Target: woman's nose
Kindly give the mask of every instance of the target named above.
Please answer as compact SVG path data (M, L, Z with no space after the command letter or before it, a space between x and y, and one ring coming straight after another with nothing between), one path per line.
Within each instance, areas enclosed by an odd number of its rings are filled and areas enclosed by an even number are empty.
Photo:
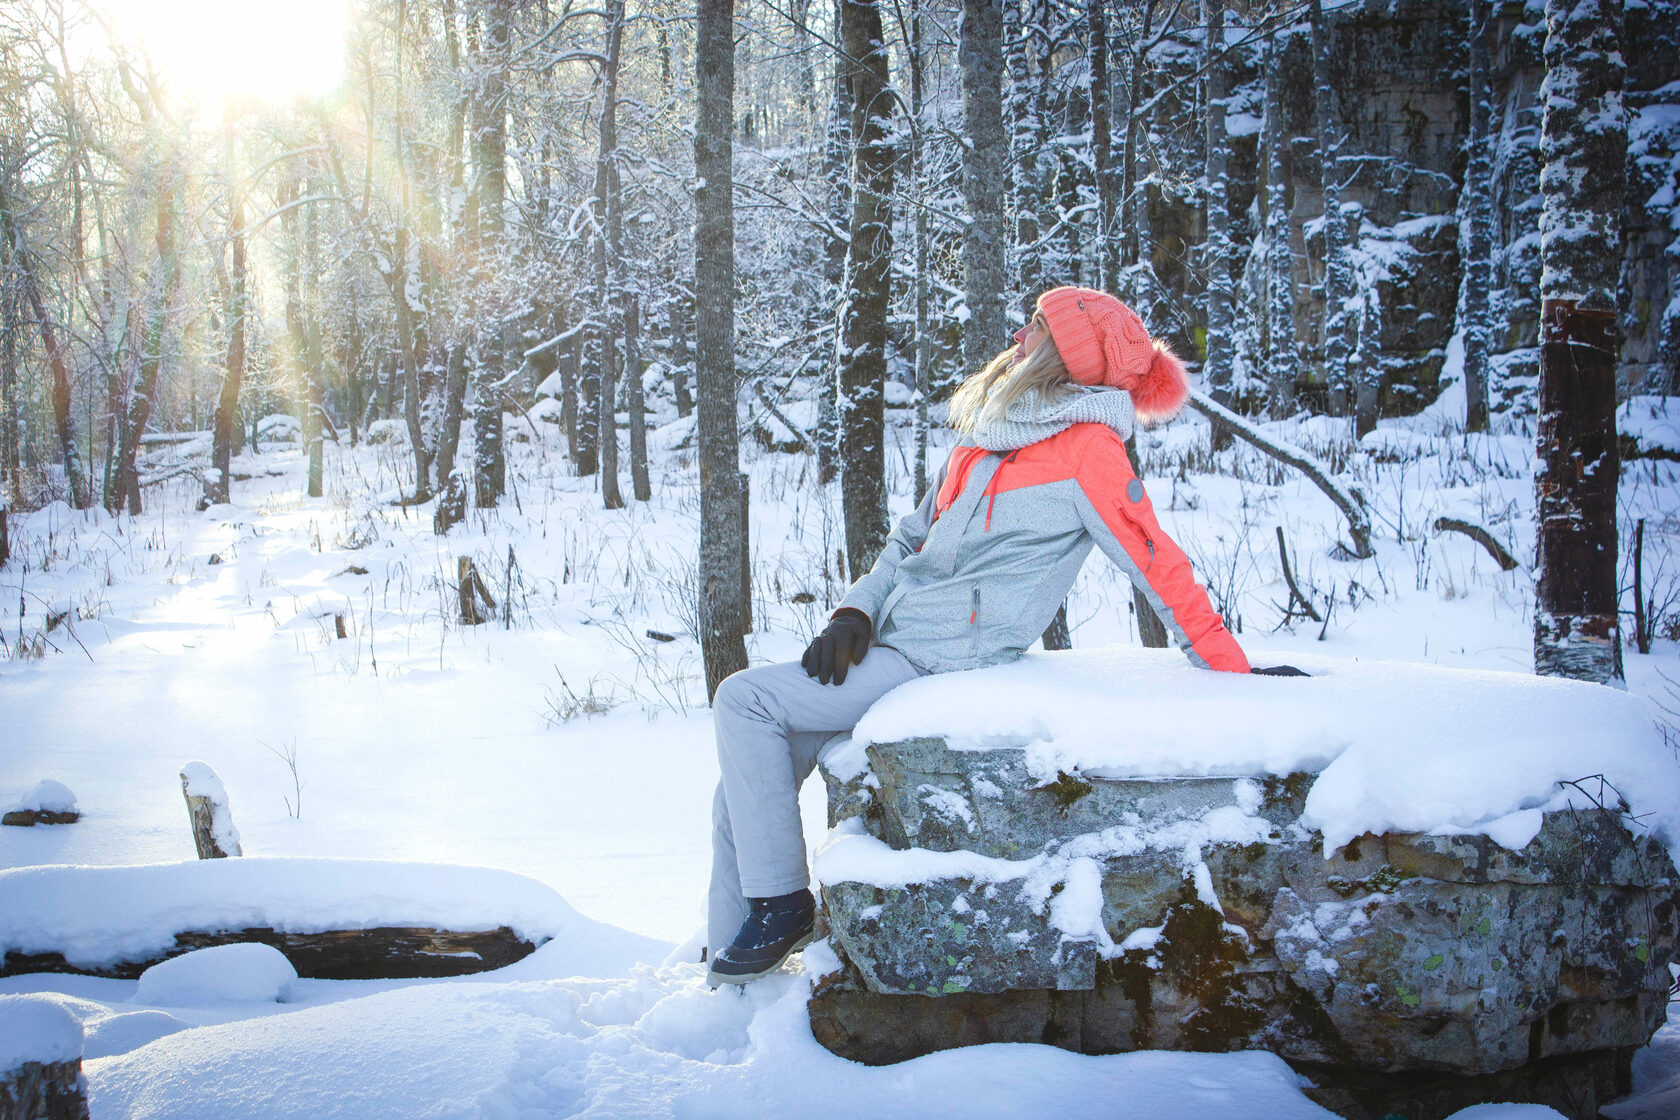
M1011 336L1014 342L1020 344L1024 339L1028 331L1028 326L1023 326L1015 331Z

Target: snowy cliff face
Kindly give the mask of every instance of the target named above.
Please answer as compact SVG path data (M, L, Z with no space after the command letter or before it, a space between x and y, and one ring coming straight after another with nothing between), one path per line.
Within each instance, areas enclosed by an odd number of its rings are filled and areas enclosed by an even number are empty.
M1450 339L1458 328L1460 198L1469 130L1467 5L1398 0L1384 5L1325 6L1331 70L1329 105L1342 140L1338 175L1368 355L1380 368L1383 413L1410 413L1436 399ZM1626 203L1624 393L1680 386L1680 251L1672 252L1680 146L1680 88L1671 71L1680 32L1680 3L1658 0L1628 7L1625 30L1629 151ZM1494 408L1528 408L1537 366L1540 268L1540 88L1545 75L1543 5L1533 3L1500 7L1490 37L1493 290ZM1308 26L1303 22L1282 38L1274 55L1253 48L1233 63L1227 112L1229 203L1240 271L1264 204L1264 141L1258 118L1268 77L1279 85L1285 183L1296 282L1295 333L1305 357L1299 390L1308 402L1322 407L1325 250L1320 160ZM1203 165L1203 130L1185 130L1183 106L1168 97L1156 110L1153 139L1161 171L1146 184L1145 223L1162 246L1153 263L1188 339L1205 317L1202 274L1188 250L1205 238L1204 199L1194 177L1170 172ZM1188 75L1198 63L1192 52L1162 55L1161 84ZM1247 322L1252 345L1258 347L1263 325Z
M1313 662L1314 678L1289 682L1198 672L1165 652L1110 649L1034 656L1014 665L916 681L877 704L847 743L824 752L835 826L815 860L838 966L811 1002L816 1037L841 1055L877 1062L972 1042L1043 1040L1081 1051L1269 1049L1293 1061L1381 1075L1431 1070L1466 1078L1552 1078L1556 1060L1640 1047L1662 1023L1680 931L1680 886L1665 845L1680 824L1669 752L1637 700L1609 688L1509 674L1456 672L1394 663ZM1466 1104L1487 1084L1465 1080Z

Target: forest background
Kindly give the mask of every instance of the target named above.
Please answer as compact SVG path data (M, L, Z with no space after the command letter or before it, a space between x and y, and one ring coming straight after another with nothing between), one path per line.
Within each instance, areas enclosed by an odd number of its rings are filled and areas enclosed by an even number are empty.
M632 498L646 501L649 400L685 417L699 404L701 630L709 684L743 663L745 493L738 470L740 433L811 454L819 483L841 474L846 544L831 573L843 585L880 547L894 472L926 490L928 407L999 349L1043 288L1069 282L1116 291L1197 367L1210 399L1252 417L1344 416L1353 435L1461 392L1463 431L1543 429L1541 316L1546 213L1585 214L1577 242L1615 307L1616 369L1586 413L1614 452L1613 402L1680 390L1680 240L1676 239L1680 18L1671 2L1561 6L1515 3L1065 3L1053 0L941 4L743 0L730 7L445 0L299 8L294 25L344 59L315 90L299 96L300 51L233 17L163 24L143 6L32 0L0 15L0 468L10 504L141 509L147 488L187 473L203 479L206 504L228 499L231 455L262 439L261 418L286 411L301 420L310 495L321 494L323 442L398 438L408 445L404 503L437 502L437 531L500 501L507 484L503 423L547 395L576 475L596 478L606 507L623 506L617 432L627 429ZM1595 580L1598 615L1616 619L1614 486L1586 518L1612 549ZM915 407L915 455L893 464L881 433L885 401ZM176 433L214 431L210 462L164 454ZM1346 511L1355 555L1367 549L1362 497Z

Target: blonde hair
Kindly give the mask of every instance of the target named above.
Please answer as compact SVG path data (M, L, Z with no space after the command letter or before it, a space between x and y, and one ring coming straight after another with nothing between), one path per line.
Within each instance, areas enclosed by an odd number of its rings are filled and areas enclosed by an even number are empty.
M1054 401L1078 391L1052 339L1047 334L1032 353L1018 363L1013 362L1016 347L1003 351L983 368L966 379L952 397L949 413L950 426L964 435L971 435L979 426L1004 420L1009 406L1029 393L1036 393L1048 401Z

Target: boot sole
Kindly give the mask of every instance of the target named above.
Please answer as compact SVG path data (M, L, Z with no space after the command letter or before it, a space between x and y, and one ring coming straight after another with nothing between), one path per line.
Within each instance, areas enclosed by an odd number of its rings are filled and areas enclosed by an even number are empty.
M774 962L758 972L738 974L722 974L714 971L708 966L708 984L715 989L721 984L743 985L778 971L790 956L808 946L814 940L814 931L805 934L780 957Z

